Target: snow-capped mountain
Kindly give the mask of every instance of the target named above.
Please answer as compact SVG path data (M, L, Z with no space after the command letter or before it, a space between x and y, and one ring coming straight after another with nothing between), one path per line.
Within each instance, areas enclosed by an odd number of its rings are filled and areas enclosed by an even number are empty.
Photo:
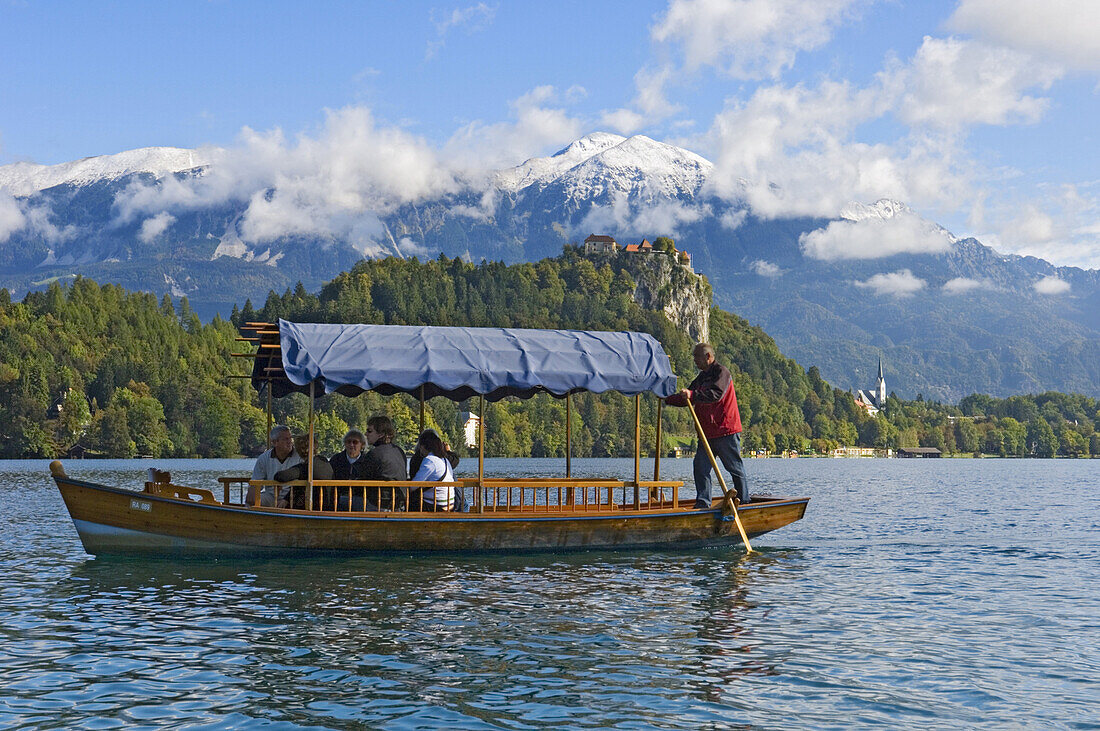
M571 199L580 200L600 199L610 195L626 195L673 199L698 195L713 169L713 164L692 152L639 135L627 138L607 133L595 133L577 141L550 157L532 159L515 168L498 172L493 178L502 191L517 193L527 190L540 192L552 187Z
M712 164L695 153L645 137L593 133L546 157L540 157L429 199L393 203L369 212L350 209L338 183L319 198L307 186L285 196L280 177L218 174L226 158L216 150L149 148L50 166L21 163L0 167L0 284L19 299L30 289L76 275L188 299L199 314L225 313L248 298L258 305L271 289L282 291L300 281L311 290L367 256L460 256L475 260L532 261L555 255L592 233L610 234L623 243L670 234L712 284L716 303L763 327L787 354L806 366L817 365L828 380L841 388L866 388L869 370L882 357L891 389L900 394L952 400L976 391L1000 395L1048 389L1100 395L1100 272L1055 266L1039 259L1001 255L973 239L950 239L948 250L885 245L870 259L866 230L857 257L814 258L803 241L829 228L831 253L845 244L836 238L869 221L874 238L903 234L920 239L930 226L901 200L849 204L835 220L808 218L759 219L745 204L711 195Z
M211 155L209 151L164 147L149 147L108 155L89 157L80 160L53 165L44 165L22 162L0 166L0 190L5 190L12 196L29 196L36 192L61 185L80 186L96 182L112 180L139 173L151 174L156 178L205 166L210 162Z

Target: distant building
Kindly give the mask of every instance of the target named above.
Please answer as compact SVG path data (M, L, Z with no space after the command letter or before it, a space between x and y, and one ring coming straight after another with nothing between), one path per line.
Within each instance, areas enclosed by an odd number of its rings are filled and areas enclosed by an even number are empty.
M587 255L591 254L616 253L620 247L612 236L592 234L584 240L584 253Z
M612 254L617 252L621 249L624 253L632 254L653 254L659 252L647 238L643 238L640 242L620 246L613 237L607 235L591 234L584 241L584 255L605 254ZM685 251L674 249L670 252L674 262L694 274L691 254Z
M691 254L685 251L679 251L677 255L679 259L679 263L690 272L694 273Z
M841 446L831 451L829 456L844 458L857 458L866 457L870 458L876 456L876 449L869 447L847 446Z
M475 414L471 412L460 412L460 421L462 425L464 442L468 448L472 448L477 447L478 434L479 428L479 417Z
M855 396L856 403L867 411L869 415L874 416L878 414L884 407L887 398L886 391L886 385L883 372L882 362L880 357L879 362L877 387L874 391L870 390L858 390Z
M674 458L681 458L695 451L689 447L682 444L674 444L668 452L668 456Z
M897 451L897 456L907 458L941 458L942 452L938 448L928 447L899 447Z

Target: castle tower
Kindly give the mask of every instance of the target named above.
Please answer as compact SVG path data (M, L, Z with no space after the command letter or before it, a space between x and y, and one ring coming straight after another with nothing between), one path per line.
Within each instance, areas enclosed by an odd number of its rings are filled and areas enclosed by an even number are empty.
M884 406L887 396L886 389L886 385L883 372L882 362L880 356L879 363L877 389L877 404L880 409Z

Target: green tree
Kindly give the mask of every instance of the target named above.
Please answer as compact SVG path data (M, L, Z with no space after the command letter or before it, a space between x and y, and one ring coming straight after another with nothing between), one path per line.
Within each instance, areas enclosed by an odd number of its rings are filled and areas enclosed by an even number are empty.
M94 429L97 435L93 446L111 458L133 458L138 451L135 442L131 439L126 411L122 408L117 406L109 406L99 411L95 416Z
M69 388L62 400L58 423L57 437L61 446L66 447L72 446L81 438L91 422L91 415L88 403L81 391Z
M112 403L126 414L128 431L135 445L136 454L157 457L170 453L172 446L167 429L162 405L150 393L147 384L130 381L126 387L116 390Z
M971 419L959 418L955 424L955 440L959 451L972 453L979 451L979 436L977 428Z
M1035 418L1027 424L1027 442L1031 453L1038 457L1049 458L1054 456L1058 449L1059 444L1056 435L1048 422L1042 418Z

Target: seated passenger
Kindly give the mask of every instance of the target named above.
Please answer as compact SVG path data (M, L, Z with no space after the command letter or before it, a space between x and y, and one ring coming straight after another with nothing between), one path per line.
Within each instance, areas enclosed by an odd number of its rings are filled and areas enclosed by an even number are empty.
M377 415L368 420L366 430L366 441L373 446L365 459L365 475L363 479L381 481L407 481L406 456L402 449L393 443L395 436L395 428L391 419L383 415ZM409 488L375 488L367 488L367 503L385 510L401 510L405 505Z
M366 472L366 461L362 450L367 443L364 434L356 429L351 429L345 434L343 442L345 447L343 451L332 456L329 461L334 473L334 479L341 480L364 480ZM337 510L342 511L352 510L361 512L364 508L362 488L337 487Z
M276 425L271 431L268 438L273 447L257 457L252 474L252 480L274 480L276 473L298 464L302 459L295 450L293 436L290 429L284 425ZM274 485L260 488L260 507L287 507L290 491L289 487L281 487L277 499ZM247 492L246 505L254 506L256 497L255 488L250 486Z
M345 449L329 458L329 463L333 470L334 479L345 480L356 480L365 479L365 461L363 457L363 450L367 442L363 433L356 429L351 429L345 435L343 441Z
M416 452L422 460L413 480L420 481L454 483L454 478L452 468L447 458L447 451L442 440L434 430L428 429L421 434L417 444ZM409 492L409 510L448 511L454 509L455 491L454 486L445 486L418 488Z
M468 512L469 506L462 488L455 489L455 501L452 510L460 512ZM423 457L419 451L414 451L409 461L409 474L415 475L419 469L422 463ZM459 456L444 441L444 448L446 452L448 462L453 470L457 468L461 460Z
M310 442L308 435L303 435L294 439L294 446L301 460L294 466L279 472L275 475L275 479L281 482L290 482L308 479L308 457ZM323 489L324 497L322 502L322 488L315 486L313 490L313 509L330 510L335 509L335 488L330 486ZM316 453L316 444L314 441L313 472L313 480L333 480L333 470L329 462ZM301 488L293 489L292 507L296 509L306 509L305 490Z

